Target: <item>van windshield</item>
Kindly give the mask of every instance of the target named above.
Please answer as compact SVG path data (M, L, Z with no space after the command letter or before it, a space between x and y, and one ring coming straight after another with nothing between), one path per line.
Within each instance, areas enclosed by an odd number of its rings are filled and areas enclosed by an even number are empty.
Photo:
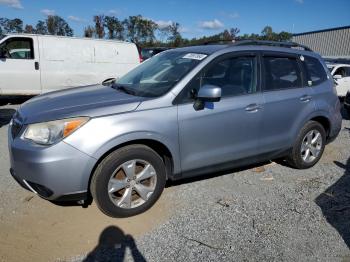
M149 59L119 79L113 86L116 88L137 96L148 97L158 97L163 95L169 91L186 75L208 55L202 54L192 53L181 51L172 50L172 51L163 52Z

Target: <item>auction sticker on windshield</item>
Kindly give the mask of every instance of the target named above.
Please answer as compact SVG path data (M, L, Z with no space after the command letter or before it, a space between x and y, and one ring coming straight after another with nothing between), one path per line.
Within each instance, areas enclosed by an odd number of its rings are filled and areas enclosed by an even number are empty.
M184 56L182 57L184 58L198 60L202 60L208 56L205 54L193 53L189 53Z

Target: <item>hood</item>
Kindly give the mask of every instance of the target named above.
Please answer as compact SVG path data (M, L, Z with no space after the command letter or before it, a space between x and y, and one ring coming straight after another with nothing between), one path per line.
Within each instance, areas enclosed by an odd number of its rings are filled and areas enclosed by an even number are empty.
M138 106L146 98L129 95L115 89L109 86L97 85L90 86L68 89L45 94L32 98L22 105L18 111L22 118L25 124L48 121L72 117L86 116L91 117L95 117L120 113L127 112L135 110Z

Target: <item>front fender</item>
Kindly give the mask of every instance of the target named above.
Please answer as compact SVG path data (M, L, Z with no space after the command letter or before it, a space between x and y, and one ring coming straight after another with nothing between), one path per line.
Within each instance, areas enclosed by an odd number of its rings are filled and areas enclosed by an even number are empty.
M79 150L98 160L107 152L116 147L122 144L137 140L152 140L163 144L170 152L172 156L174 165L174 174L180 172L179 148L178 139L178 134L177 111L173 107L131 112L117 115L108 116L97 118L93 118L81 128L65 139L65 142L73 146Z

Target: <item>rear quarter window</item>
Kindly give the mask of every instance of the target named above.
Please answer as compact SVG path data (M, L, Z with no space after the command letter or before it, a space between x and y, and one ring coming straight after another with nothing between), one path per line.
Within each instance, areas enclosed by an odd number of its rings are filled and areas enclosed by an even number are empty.
M312 81L312 86L318 85L322 83L327 80L327 75L324 69L324 68L318 59L311 57L307 57L306 55L305 60L305 64L307 72L308 81Z

